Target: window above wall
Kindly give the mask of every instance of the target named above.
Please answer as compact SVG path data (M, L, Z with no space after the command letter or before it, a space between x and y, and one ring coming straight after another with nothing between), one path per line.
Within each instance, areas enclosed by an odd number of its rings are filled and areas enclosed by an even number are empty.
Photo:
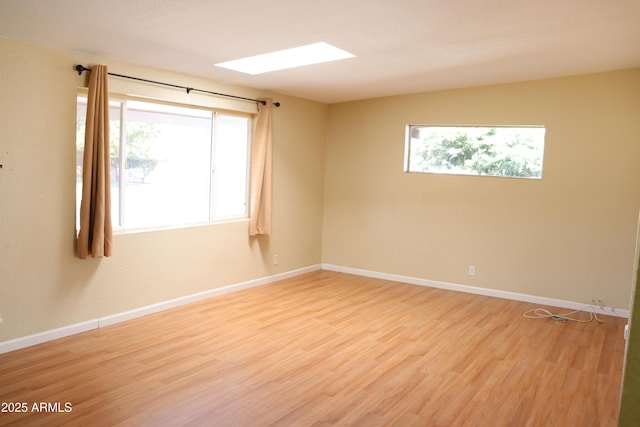
M113 230L154 229L206 223L216 221L248 217L248 186L251 115L237 114L160 102L126 98L112 95L109 102L110 118L111 196ZM77 100L77 154L76 173L78 210L81 202L84 135L87 98L81 94Z
M408 125L406 132L405 159L405 172L413 172L441 174L481 175L488 176L541 179L542 175L543 158L545 137L545 128L541 126L449 126L427 125Z

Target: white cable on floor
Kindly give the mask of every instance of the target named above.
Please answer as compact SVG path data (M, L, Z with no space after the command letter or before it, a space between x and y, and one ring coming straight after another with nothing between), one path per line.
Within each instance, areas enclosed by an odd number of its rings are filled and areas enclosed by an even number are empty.
M546 309L540 308L529 310L523 313L523 317L532 319L549 318L560 322L573 321L583 323L588 323L594 320L600 323L605 323L597 315L593 306L586 306L585 308L564 313L554 313ZM571 315L573 315L580 312L589 312L589 319L579 319ZM590 307L591 311L587 311Z

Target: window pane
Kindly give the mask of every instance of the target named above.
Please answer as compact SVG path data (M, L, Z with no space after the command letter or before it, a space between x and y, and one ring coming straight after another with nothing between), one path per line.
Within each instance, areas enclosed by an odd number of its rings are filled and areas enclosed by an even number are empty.
M114 229L128 229L162 227L208 222L215 219L247 217L247 208L249 145L251 118L247 116L215 113L210 110L169 105L159 102L126 101L114 96L110 102L111 200ZM83 151L87 100L85 94L77 97L76 173L77 219L81 200Z
M213 206L213 218L225 218L242 216L246 215L248 154L249 128L249 119L244 117L218 114L216 122L215 161L213 186L214 185L212 206Z
M82 175L83 167L84 145L84 140L86 125L86 115L87 101L86 97L79 97L77 99L76 135L76 164L75 168L76 174L76 228L80 229L79 218L79 214L82 196Z
M111 188L111 206L112 226L119 229L122 225L122 219L120 213L120 200L119 196L120 182L120 172L121 168L120 151L121 121L122 112L124 105L124 101L109 101L110 139L110 166Z
M460 126L455 127L441 126L408 126L407 149L405 165L405 171L430 173L482 175L527 178L541 178L542 173L545 127L482 127Z
M124 216L123 227L130 228L171 225L208 221L209 217L210 170L212 114L206 111L141 102L128 101L126 116L126 138L125 147L126 155L124 180L125 184L123 200L124 206Z

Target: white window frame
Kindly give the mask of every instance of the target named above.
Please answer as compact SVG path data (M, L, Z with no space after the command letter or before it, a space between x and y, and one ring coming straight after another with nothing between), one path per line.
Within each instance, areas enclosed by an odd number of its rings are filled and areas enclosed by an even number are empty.
M544 152L546 140L546 127L541 125L406 125L405 140L404 169L405 173L416 173L462 175L528 179L542 179ZM471 135L471 140L465 138L466 148L439 146L435 135L452 135L454 132L458 135L463 134L467 137ZM435 141L430 145L426 143L421 144L422 153L418 153L412 144L420 143L414 136L423 130L427 133L432 130ZM513 138L518 139L521 133L531 138L528 148L521 144L518 149L508 143ZM446 152L443 156L451 156L447 159L435 156L431 159L439 161L440 165L429 164L428 155L433 153L435 148L440 148L440 153ZM453 164L450 160L460 154L457 163L462 159L462 164ZM514 165L524 166L525 170L517 171L512 170ZM488 144L491 139L505 144ZM488 135L491 131L500 136ZM489 158L496 161L486 163ZM526 170L531 170L530 174L525 174ZM508 165L502 167L499 174L500 165ZM533 169L527 167L533 165Z
M248 113L232 111L147 98L128 95L110 94L109 102L120 102L120 120L119 153L120 169L118 191L111 194L112 199L118 197L119 210L117 219L112 217L114 233L125 233L132 232L171 229L248 219L249 211L250 167L251 156L252 134L255 115ZM129 101L133 101L207 111L211 113L211 130L209 174L209 212L208 221L171 223L159 225L153 225L138 227L127 227L126 224L120 225L125 215L126 205L125 198L126 185L123 185L126 179L125 168L127 159L126 128L127 109L125 104ZM244 213L237 215L220 216L216 215L217 209L214 193L219 183L215 174L216 164L225 161L218 158L217 142L218 134L218 121L221 116L246 118L247 127L246 156L244 190ZM87 99L87 89L80 89L77 94L77 103L79 107L81 98ZM79 213L80 197L77 195L76 219L79 228ZM83 139L76 144L84 144L84 134L77 136ZM117 119L110 116L110 121ZM80 187L77 191L81 192L81 180Z

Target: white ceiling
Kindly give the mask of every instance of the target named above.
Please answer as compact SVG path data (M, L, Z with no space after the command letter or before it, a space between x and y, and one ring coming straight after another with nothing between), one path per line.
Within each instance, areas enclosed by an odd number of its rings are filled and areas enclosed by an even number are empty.
M384 96L640 67L640 0L275 0L22 0L0 0L0 35L43 45L102 56L118 60L206 77L218 83L247 86L329 103ZM352 59L251 76L215 67L215 63L312 43L325 41L358 56Z

